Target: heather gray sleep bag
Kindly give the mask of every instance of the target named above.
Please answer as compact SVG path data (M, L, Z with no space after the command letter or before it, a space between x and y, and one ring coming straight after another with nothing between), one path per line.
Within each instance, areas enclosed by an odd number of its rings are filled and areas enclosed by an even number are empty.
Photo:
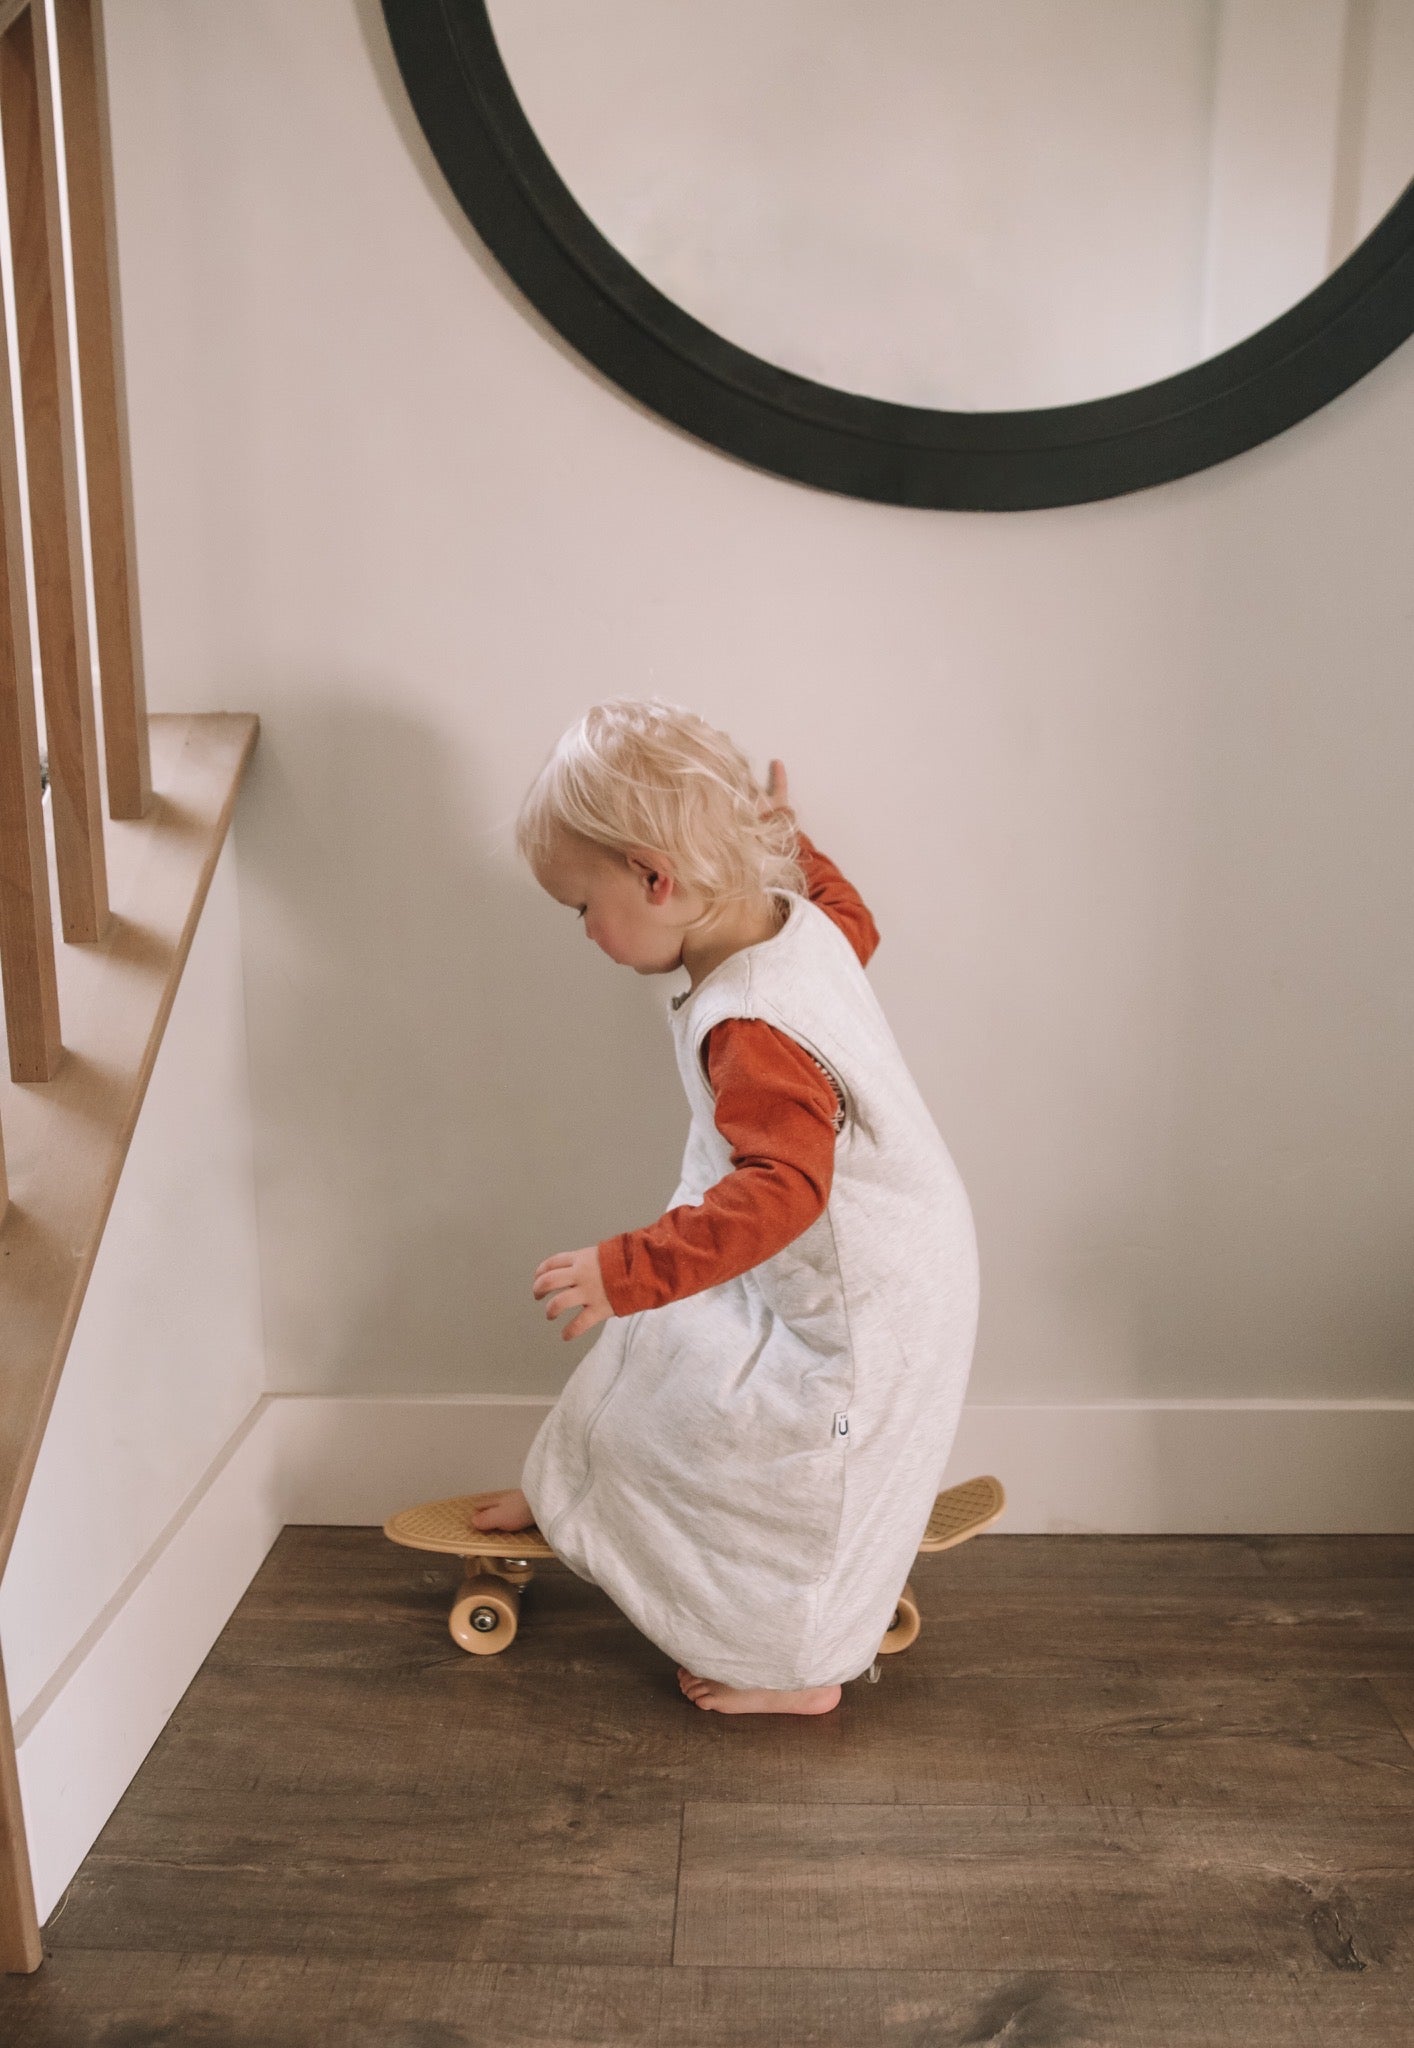
M676 1053L692 1116L680 1182L667 1207L696 1202L731 1169L730 1147L716 1128L703 1058L706 1033L725 1017L761 1018L799 1042L831 1075L843 1105L828 1207L796 1241L743 1275L665 1306L606 1322L535 1437L521 1481L542 1533L572 1570L601 1586L651 1642L696 1674L733 1686L792 1689L853 1679L871 1665L919 1546L955 1434L972 1356L978 1301L976 1245L967 1193L847 936L814 902L784 891L788 915L774 936L732 955L670 1006Z

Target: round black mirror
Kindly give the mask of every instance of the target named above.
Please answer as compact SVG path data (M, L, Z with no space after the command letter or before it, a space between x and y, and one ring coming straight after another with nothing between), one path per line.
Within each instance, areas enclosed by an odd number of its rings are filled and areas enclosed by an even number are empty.
M1269 438L1338 395L1414 331L1414 39L1402 9L1299 3L1310 24L1227 0L1171 0L1138 10L1125 0L895 0L882 11L867 0L719 0L693 8L634 0L383 0L393 46L417 116L461 207L506 272L559 332L626 392L704 440L777 475L870 500L948 509L1024 509L1104 498L1200 470Z

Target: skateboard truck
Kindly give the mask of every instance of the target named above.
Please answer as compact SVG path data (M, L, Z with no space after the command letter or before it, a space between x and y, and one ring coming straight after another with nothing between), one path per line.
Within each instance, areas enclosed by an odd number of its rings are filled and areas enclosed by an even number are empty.
M510 1532L477 1530L470 1517L497 1495L484 1493L429 1502L396 1513L384 1523L384 1535L400 1545L459 1556L464 1577L448 1619L449 1632L462 1649L479 1656L498 1654L510 1645L518 1630L522 1589L531 1581L537 1564L554 1558L553 1550L535 1526ZM923 1554L951 1548L992 1525L1005 1510L1005 1493L998 1479L985 1475L950 1488L937 1496L920 1548ZM876 1684L881 1673L879 1657L905 1651L917 1640L923 1622L912 1584L906 1582L867 1678Z

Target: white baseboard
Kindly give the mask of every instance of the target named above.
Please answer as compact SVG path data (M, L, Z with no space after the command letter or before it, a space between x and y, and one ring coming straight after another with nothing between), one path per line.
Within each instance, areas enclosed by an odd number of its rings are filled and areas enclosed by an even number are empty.
M270 1481L271 1443L279 1425L267 1398L259 1402L228 1441L184 1504L16 1722L17 1763L39 1917L47 1918L160 1733L281 1530Z
M970 1407L965 1410L949 1468L950 1480L989 1470L1003 1479L1010 1504L1001 1528L1012 1532L1178 1534L1402 1533L1414 1531L1414 1401L1322 1401L1229 1400Z
M1003 1479L1010 1503L1002 1528L1013 1532L1212 1533L1388 1533L1414 1530L1414 1401L1140 1401L1046 1406L967 1406L948 1468L951 1481L989 1470ZM525 1452L550 1402L532 1398L329 1398L280 1395L281 1503L285 1522L379 1524L399 1505L517 1482Z
M276 1395L278 1497L284 1523L380 1524L400 1507L424 1500L517 1484L531 1440L552 1403L540 1397L329 1397Z
M532 1397L376 1398L273 1395L259 1401L180 1511L16 1723L19 1769L41 1920L51 1912L284 1526L290 1523L378 1525L395 1509L422 1499L513 1483L549 1401ZM991 1471L1003 1478L1010 1502L1003 1531L1165 1533L1387 1533L1414 1530L1414 1402L1110 1402L1069 1406L975 1406L965 1410L948 1477Z

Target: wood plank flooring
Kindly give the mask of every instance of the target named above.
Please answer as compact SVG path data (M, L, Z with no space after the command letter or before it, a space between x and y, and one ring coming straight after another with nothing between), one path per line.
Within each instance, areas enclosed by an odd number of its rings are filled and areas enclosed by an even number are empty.
M678 1695L671 1666L593 1589L556 1566L536 1577L517 1642L499 1659L468 1658L445 1631L455 1565L390 1546L375 1529L287 1528L47 1926L42 1971L0 1980L0 2041L13 2048L750 2048L1405 2048L1414 2042L1414 1538L1173 1539L991 1536L919 1563L921 1641L821 1721L702 1716Z

